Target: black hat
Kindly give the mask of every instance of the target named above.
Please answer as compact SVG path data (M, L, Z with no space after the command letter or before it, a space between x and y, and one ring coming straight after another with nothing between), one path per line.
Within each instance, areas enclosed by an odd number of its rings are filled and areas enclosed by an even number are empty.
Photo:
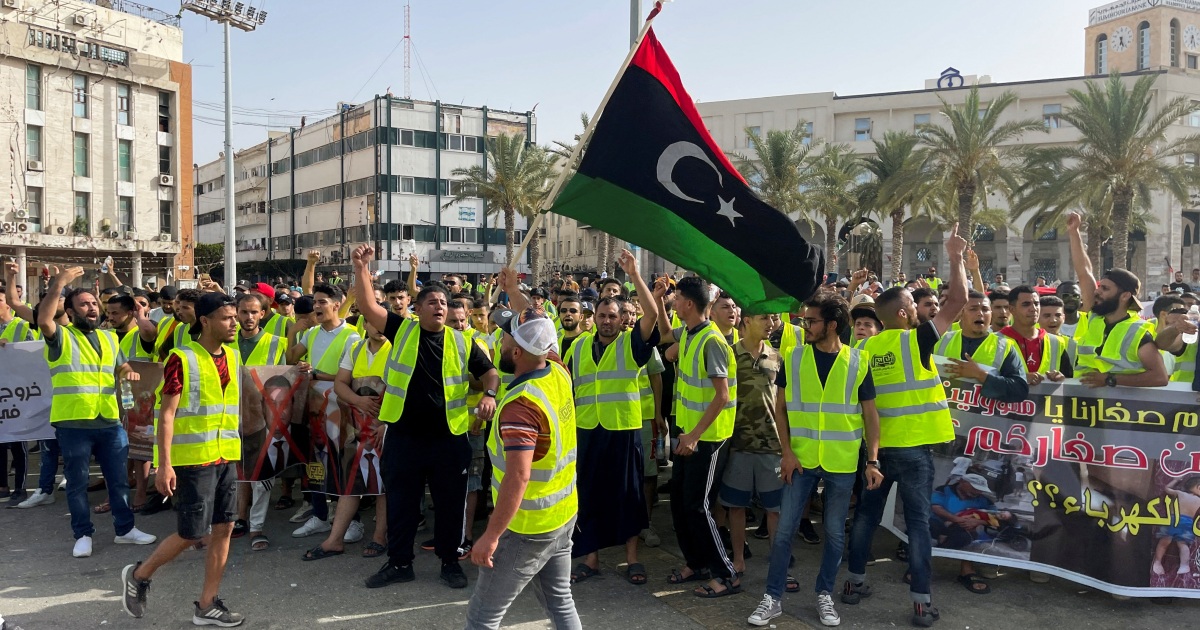
M280 293L274 300L276 304L293 304L294 300L289 294L285 293Z
M1130 310L1142 310L1142 305L1137 297L1141 287L1141 282L1138 276L1128 270L1120 268L1115 268L1107 270L1102 277L1111 281L1123 292L1127 292L1131 293L1131 299Z
M310 296L301 296L295 300L295 313L298 315L304 315L313 313L314 309L314 299Z
M159 290L159 296L161 300L174 300L177 296L177 289L172 286L168 285L163 287Z
M196 303L194 308L197 319L211 314L215 311L225 306L236 306L236 300L228 295L218 292L210 292L202 295Z
M545 288L541 287L535 287L530 293L530 297L541 297L548 300L549 296Z

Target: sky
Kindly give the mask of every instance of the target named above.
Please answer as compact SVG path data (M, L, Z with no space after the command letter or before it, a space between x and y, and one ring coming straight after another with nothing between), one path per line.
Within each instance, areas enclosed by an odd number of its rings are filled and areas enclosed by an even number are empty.
M810 0L674 0L655 21L655 30L695 101L709 101L812 92L855 94L917 89L952 65L964 74L989 75L998 82L1082 75L1087 11L1105 0L870 0L817 2ZM581 130L579 113L594 111L628 51L630 0L412 0L412 98L525 112L536 106L539 144L569 139ZM310 122L333 114L338 101L362 102L388 90L403 95L403 0L253 0L252 5L269 11L267 22L252 33L232 31L234 109L234 149L243 149L265 140L268 127L284 131L306 113ZM221 28L196 14L184 14L184 60L193 64L194 162L216 160L223 144L223 49ZM178 5L167 0L141 0L172 13ZM653 2L643 0L644 14Z

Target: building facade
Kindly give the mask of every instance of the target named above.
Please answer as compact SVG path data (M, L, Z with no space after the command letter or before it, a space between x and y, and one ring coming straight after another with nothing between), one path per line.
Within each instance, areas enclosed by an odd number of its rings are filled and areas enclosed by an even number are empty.
M747 141L749 131L764 134L770 130L792 129L803 122L810 136L830 143L845 144L861 155L874 154L874 142L890 130L914 132L920 124L936 124L942 102L960 103L971 84L978 84L983 104L1008 90L1019 98L1001 120L1042 119L1046 132L1025 134L1020 144L1050 146L1078 142L1080 133L1059 117L1072 104L1068 90L1083 90L1087 80L1104 81L1108 72L1121 71L1130 85L1142 74L1158 74L1153 97L1154 108L1179 96L1200 101L1200 0L1125 0L1090 11L1085 74L1076 77L996 83L988 77L963 76L951 68L919 90L845 96L827 92L696 104L707 127L723 150L755 157ZM1049 282L1073 278L1066 235L1038 224L1031 212L1016 218L1005 229L977 231L976 244L984 277L990 281L994 274L1004 274L1010 285L1043 277ZM1151 219L1145 231L1133 232L1129 265L1151 291L1168 282L1169 271L1200 267L1200 197L1183 204L1161 193L1152 198ZM942 230L925 219L910 218L904 224L903 270L912 278L935 266L945 273ZM883 272L887 274L893 256L891 219L875 216L883 236ZM1174 139L1200 133L1200 114L1173 124L1167 138ZM822 220L811 223L798 215L793 217L806 237L821 245L825 240ZM988 206L1006 208L1003 197L991 196ZM848 273L850 261L841 256L838 271ZM839 226L839 236L855 226ZM1190 156L1190 164L1200 163L1200 156ZM1104 44L1119 39L1120 45Z
M93 270L109 255L122 282L165 284L191 275L192 198L179 192L191 190L191 170L180 166L191 163L191 67L182 61L182 34L177 17L133 2L117 0L0 0L0 122L9 122L10 148L0 159L0 187L14 193L0 207L0 253L16 258L29 288L44 265L80 265Z
M334 115L273 136L263 144L235 154L237 208L235 229L239 261L304 259L306 250L317 249L322 253L321 268L349 270L349 253L363 242L375 245L380 268L391 278L407 272L409 255L415 253L421 261L420 272L481 274L495 273L504 265L505 237L501 215L489 213L483 201L475 197L453 202L463 183L454 170L487 166L485 139L502 133L521 134L536 142L536 117L531 114L397 98L386 94L361 104L339 104ZM223 162L218 160L196 168L196 230L199 242L222 242L225 231ZM515 225L518 243L528 228L525 218L518 217ZM527 261L517 267L528 270Z

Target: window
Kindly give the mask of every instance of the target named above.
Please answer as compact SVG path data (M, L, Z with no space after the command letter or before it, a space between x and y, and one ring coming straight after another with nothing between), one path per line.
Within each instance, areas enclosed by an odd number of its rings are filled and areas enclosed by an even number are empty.
M415 186L415 178L411 177L401 177L401 188L400 192L405 193L413 193Z
M90 163L89 154L89 139L88 134L80 133L75 133L73 142L74 166L74 175L78 177L89 177L89 167Z
M1107 34L1102 34L1097 37L1095 55L1095 74L1102 75L1107 73Z
M117 84L117 123L120 125L130 125L130 111L131 87L126 84Z
M75 117L88 118L88 80L86 76L80 75L73 75L73 114Z
M29 125L26 130L26 159L32 161L38 161L42 160L42 127L39 126Z
M1148 21L1144 21L1139 24L1138 29L1137 70L1143 70L1149 68L1150 62L1150 25Z
M1200 68L1200 56L1193 54L1187 54L1187 69L1195 70Z
M451 180L449 184L449 195L457 197L461 194L468 196L473 196L474 192L471 186L468 182L461 180Z
M1062 108L1060 104L1043 105L1043 122L1047 129L1055 129L1061 127L1061 121L1060 116L1062 112Z
M469 152L480 152L480 148L482 145L479 138L474 136L464 136L463 146L463 150Z
M26 72L26 102L25 106L27 109L42 110L41 87L41 67L34 65L28 65Z
M760 138L761 140L762 135L760 126L751 126L746 128L746 148L752 148L752 138Z
M1200 162L1198 154L1194 153L1187 153L1183 155L1183 161L1184 165L1191 168L1195 168Z
M802 145L809 145L812 140L814 132L814 122L806 122L804 125L803 132Z
M123 196L118 198L118 230L122 236L133 229L132 219L133 217L133 198Z
M33 224L40 225L42 218L43 189L39 187L26 187L26 202L25 206L27 213L26 221Z
M1196 127L1200 127L1200 111L1194 111L1188 115L1188 126ZM1192 101L1192 106L1200 106L1200 102Z
M400 135L400 144L406 146L414 146L414 131L410 130L401 130Z
M90 197L89 193L83 192L74 192L74 217L75 223L84 229L80 231L76 230L76 234L87 235L87 228L90 224L89 211L90 201Z
M871 138L871 132L872 124L870 118L860 118L855 119L854 138L857 141L869 141Z
M163 200L160 203L160 234L172 234L172 219L173 209L171 201Z
M981 121L982 120L986 117L988 111L988 107L983 107L978 109L978 117Z
M158 158L159 162L159 174L171 174L172 170L172 147L163 145L158 146L159 154Z
M171 107L172 95L168 92L159 92L159 103L158 108L159 112L159 131L165 133L171 133Z
M132 143L128 140L118 140L118 181L124 182L128 182L132 181L132 168L131 163Z
M1169 26L1170 62L1170 67L1179 67L1180 55L1180 22L1176 19L1172 19Z
M922 126L931 124L931 114L926 113L924 114L915 114L913 118L914 131L920 131Z

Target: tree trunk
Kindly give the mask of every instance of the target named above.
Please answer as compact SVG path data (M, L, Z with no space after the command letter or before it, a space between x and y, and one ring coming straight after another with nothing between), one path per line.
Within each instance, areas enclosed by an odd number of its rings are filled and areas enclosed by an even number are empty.
M597 254L597 268L595 274L598 278L599 274L604 271L607 267L609 259L609 238L607 234L601 232L598 237L597 242L598 249Z
M512 261L515 244L515 230L514 226L515 220L515 210L512 208L503 208L503 214L505 225L505 237L506 248L505 265Z
M968 183L960 183L957 188L958 212L958 234L967 241L971 242L974 230L973 215L974 200L976 189L974 182Z
M541 238L536 234L530 239L528 247L530 256L531 269L530 280L528 284L532 287L537 287L543 275L541 265Z
M1099 273L1103 270L1102 263L1102 247L1105 237L1102 229L1098 226L1090 225L1087 232L1087 237L1086 250L1087 256L1091 262L1094 273Z
M1113 256L1113 268L1128 269L1128 252L1130 231L1129 224L1129 214L1132 203L1133 191L1125 187L1120 187L1114 191L1111 223L1112 227L1112 239L1110 246Z
M890 214L893 223L891 259L891 274L890 278L892 282L896 282L903 268L904 234L904 227L903 223L904 213L904 206L900 206Z
M605 272L610 271L610 268L615 268L615 262L618 260L620 247L620 241L613 235L609 235L608 251L609 263L609 267L600 271ZM610 274L608 275L612 276L615 274Z
M826 215L825 219L826 253L826 273L833 273L838 271L838 256L836 244L836 218L831 215Z

